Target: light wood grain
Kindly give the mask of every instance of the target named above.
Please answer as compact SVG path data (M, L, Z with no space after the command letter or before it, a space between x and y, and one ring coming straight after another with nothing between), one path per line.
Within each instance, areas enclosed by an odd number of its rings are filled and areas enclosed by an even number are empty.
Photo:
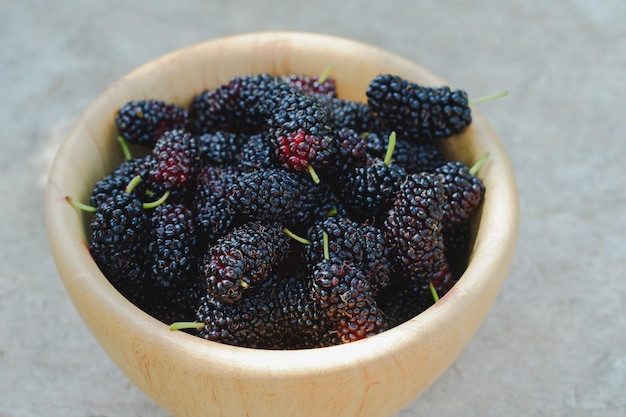
M368 81L380 73L394 73L423 84L438 85L446 83L427 70L399 56L349 40L315 34L295 33L265 33L229 37L191 46L146 64L113 84L81 115L59 150L49 178L46 207L46 224L51 248L61 279L78 312L104 350L127 376L159 405L178 417L241 416L269 417L286 416L363 416L388 416L401 408L432 383L457 357L484 319L505 278L516 244L519 218L516 182L505 149L484 117L473 108L473 123L465 133L446 142L446 154L469 164L488 151L492 154L480 173L487 190L480 217L475 226L475 243L468 269L455 287L433 307L407 323L366 340L335 347L295 351L272 351L228 346L200 339L181 332L171 332L168 327L140 311L114 290L92 261L86 246L86 217L64 201L66 194L86 202L95 181L109 172L123 159L115 139L114 113L130 99L156 98L188 105L194 94L228 81L232 76L260 72L317 74L332 61L341 97L363 100Z

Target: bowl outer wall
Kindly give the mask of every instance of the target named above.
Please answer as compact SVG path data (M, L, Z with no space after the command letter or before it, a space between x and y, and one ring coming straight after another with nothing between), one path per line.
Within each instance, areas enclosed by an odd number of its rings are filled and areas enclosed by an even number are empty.
M514 174L504 148L484 117L473 107L473 122L465 132L444 142L446 155L470 165L488 150L491 155L479 173L487 188L469 266L455 287L435 305L408 322L366 340L333 347L292 351L276 351L242 348L207 341L181 332L171 332L168 326L148 316L125 299L107 281L89 255L86 235L88 215L77 211L65 201L65 195L87 202L94 183L112 170L123 158L116 140L115 111L129 100L156 98L189 106L193 95L229 81L232 76L258 72L318 74L331 62L336 64L331 75L337 79L339 97L364 101L368 82L380 73L393 73L422 84L436 86L446 84L442 79L403 57L358 42L325 35L306 33L275 32L232 36L194 45L153 60L114 83L82 113L59 149L50 173L46 201L46 225L53 257L63 283L75 307L98 342L126 376L159 405L176 416L390 416L426 388L453 362L479 327L502 286L513 255L519 227L519 205Z

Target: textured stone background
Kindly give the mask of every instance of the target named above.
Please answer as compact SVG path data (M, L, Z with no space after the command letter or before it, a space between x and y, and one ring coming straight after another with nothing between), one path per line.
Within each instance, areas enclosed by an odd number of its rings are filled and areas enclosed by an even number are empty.
M626 415L626 283L624 278L626 247L626 179L623 161L626 150L626 3L621 0L474 0L434 0L365 2L320 0L306 2L252 1L122 1L70 0L64 2L0 0L0 196L0 417L167 417L120 373L92 338L65 295L48 250L43 221L44 186L51 158L74 119L111 82L135 67L173 49L219 36L262 30L297 30L329 33L371 43L409 57L476 97L507 89L510 97L480 107L501 137L515 166L521 195L521 233L513 266L498 300L472 342L443 376L396 416L480 416L613 417Z

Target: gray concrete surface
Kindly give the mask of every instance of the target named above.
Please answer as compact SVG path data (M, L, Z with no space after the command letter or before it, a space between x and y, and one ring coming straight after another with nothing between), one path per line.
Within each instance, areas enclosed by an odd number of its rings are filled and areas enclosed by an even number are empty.
M511 93L508 98L480 106L503 140L516 169L521 195L522 224L518 248L508 279L486 321L462 355L436 383L396 416L479 416L614 417L626 415L626 236L624 156L626 152L626 3L622 0L474 0L389 0L378 2L316 0L307 2L251 1L122 1L70 0L61 2L2 0L0 4L0 237L0 417L167 417L122 375L90 336L65 294L49 253L43 222L44 185L51 158L67 130L83 108L117 78L137 66L168 51L214 37L258 30L301 30L336 34L384 47L415 60L476 97L506 89Z

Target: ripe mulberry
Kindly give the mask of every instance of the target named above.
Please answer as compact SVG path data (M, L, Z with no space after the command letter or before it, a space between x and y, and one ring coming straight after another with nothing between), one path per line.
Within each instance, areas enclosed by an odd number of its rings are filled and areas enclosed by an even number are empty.
M390 250L395 267L399 273L410 276L417 280L428 279L427 275L436 270L445 259L442 226L443 210L445 199L445 194L442 175L424 173L408 175L402 184L385 221L384 228L385 237L390 246Z
M321 95L331 97L337 97L336 86L336 82L333 78L325 77L321 82L319 76L312 76L297 74L288 74L280 77L282 81L289 85L291 87L308 95Z
M471 114L467 94L461 90L452 91L448 86L434 88L421 86L395 75L386 74L375 77L370 83L366 92L368 103L386 129L395 130L399 136L416 141L430 141L434 139L446 138L461 132L471 123Z
M447 162L436 169L435 172L443 175L443 182L446 199L444 207L444 217L443 215L444 228L457 226L469 219L470 215L481 204L485 191L485 187L482 181L470 172L470 169L461 162Z
M388 165L379 160L369 166L356 168L341 178L341 189L338 193L342 195L345 206L348 210L350 216L362 222L375 221L389 209L392 203L400 184L406 176L404 169L398 165L393 163Z
M194 212L198 234L202 247L206 244L212 243L219 237L223 235L230 230L234 222L234 212L226 196L226 192L230 179L223 173L223 169L217 167L205 166L200 169L196 177L192 194L190 205Z
M362 270L371 285L373 295L388 285L392 269L387 246L381 231L372 225L366 225L353 221L346 217L332 216L317 222L309 229L307 237L311 244L305 246L306 261L311 265L321 262L324 258L324 232L327 236L328 251L330 257L353 263Z
M250 171L269 168L277 168L280 166L271 143L270 137L262 133L260 134L251 135L246 142L241 145L240 153L238 157L239 163L245 170Z
M97 182L92 190L90 201L91 206L96 207L100 206L103 202L115 192L119 191L123 191L133 178L139 175L143 178L145 178L153 163L153 157L149 153L148 155L125 161L118 165L114 171ZM145 192L146 188L142 181L133 191L134 195L142 201L146 198Z
M175 104L165 102L152 99L154 100L144 100L130 101L120 108L115 119L120 135L124 137L128 142L145 145L153 146L160 137L167 131L171 130L184 129L188 123L189 115L187 110Z
M128 192L115 190L112 194L99 204L90 221L91 240L89 246L90 253L103 273L116 288L131 301L136 300L146 279L145 265L147 258L146 248L149 240L149 224L148 217L141 201Z
M186 281L187 277L196 273L196 250L197 241L194 215L184 204L166 203L156 207L151 214L151 238L147 248L151 262L152 278L165 287L175 286L177 282Z
M206 164L219 166L237 164L240 151L243 143L247 142L248 138L246 134L238 134L222 131L200 134L196 139L198 146L198 154L201 161Z
M245 289L256 284L267 277L275 267L287 258L290 247L290 238L283 233L281 224L275 223L265 224L258 222L248 222L232 230L217 240L215 244L211 245L204 255L202 263L202 270L206 279L208 295L224 302L234 302L240 299Z
M267 96L274 93L281 84L286 87L286 84L276 77L266 74L249 74L241 77L233 77L228 83L221 85L214 89L206 90L194 97L190 114L190 128L194 134L208 133L218 130L233 132L257 133L263 130L266 125L268 108L265 101Z
M278 158L281 164L286 168L293 171L303 172L327 164L334 152L333 139L333 128L331 122L329 109L313 96L308 96L295 90L290 94L284 96L273 110L268 122L270 135Z
M289 349L312 348L330 344L328 335L332 328L329 321L312 300L310 282L291 275L287 276L271 275L267 280L255 288L251 288L243 299L233 304L226 303L207 297L203 299L197 312L197 319L205 325L198 330L198 335L206 339L226 344L246 347L272 349Z
M237 177L227 191L230 204L238 217L244 220L275 221L281 221L288 226L295 226L299 228L307 228L321 212L325 202L330 203L331 196L327 187L316 185L308 178L300 174L279 168L269 168L243 173Z
M381 130L381 126L379 121L370 107L366 104L358 101L329 97L324 97L320 100L326 104L330 111L332 122L336 129L347 128L352 129L360 134L368 132L377 132Z
M159 138L153 149L154 163L152 168L149 173L149 182L157 187L161 187L166 190L175 190L179 191L184 190L187 185L193 178L199 166L198 150L195 138L188 132L181 130L169 131Z
M342 342L346 343L376 334L383 330L385 323L382 311L378 309L373 294L373 289L364 273L352 263L335 257L327 259L323 259L311 267L312 281L312 298L331 321Z

